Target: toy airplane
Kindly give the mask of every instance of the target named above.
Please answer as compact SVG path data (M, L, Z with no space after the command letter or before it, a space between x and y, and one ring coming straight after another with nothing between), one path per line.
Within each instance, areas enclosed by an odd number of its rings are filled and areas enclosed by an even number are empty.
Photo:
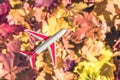
M41 40L45 40L45 42L40 44L40 46L39 46L32 52L21 51L19 52L28 58L25 60L29 60L32 68L34 68L34 62L37 55L38 55L44 50L48 47L48 48L50 52L51 57L54 67L56 66L56 58L55 60L56 56L55 43L55 41L61 37L66 31L66 29L63 29L58 32L52 36L51 37L41 34L40 33L29 30L26 29L25 31L34 36Z

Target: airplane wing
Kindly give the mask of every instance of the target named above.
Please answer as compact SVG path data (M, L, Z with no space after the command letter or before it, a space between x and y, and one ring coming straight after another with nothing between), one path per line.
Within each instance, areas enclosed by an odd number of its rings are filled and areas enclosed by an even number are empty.
M51 58L55 68L56 64L56 47L55 42L53 43L50 45L49 44L48 50L49 48Z
M27 57L26 61L28 59L30 62L30 66L31 64L32 69L34 69L35 63L35 59L37 55L37 53L35 52L32 53L24 51L20 51L21 54Z
M27 57L32 53L25 51L20 51L21 54Z
M25 31L37 38L41 40L46 40L50 37L48 36L47 36L44 34L39 33L31 30L25 29Z

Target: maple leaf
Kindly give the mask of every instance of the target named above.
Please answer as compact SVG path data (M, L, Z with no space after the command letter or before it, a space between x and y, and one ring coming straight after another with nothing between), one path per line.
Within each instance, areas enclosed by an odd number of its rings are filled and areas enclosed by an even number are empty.
M11 9L8 16L7 17L8 21L10 25L19 25L17 24L26 26L26 28L30 29L30 27L29 23L27 23L26 19L30 19L31 17L32 15L33 17L33 9L27 10L29 9L25 9L22 8L18 9Z
M82 28L77 28L75 32L72 33L72 38L71 36L72 41L76 43L80 43L82 39L84 39L86 35L86 33L92 28L90 27L80 27Z
M91 39L89 39L85 41L84 45L81 49L82 53L85 54L87 60L93 61L97 61L98 58L96 58L97 55L97 57L101 56L101 53L97 53L101 51L103 47L103 43L99 41L100 42L97 42ZM99 47L98 48L98 46L99 46Z
M4 75L0 76L1 79L3 77L4 78L5 77L6 78L10 80L11 80L16 77L13 75L11 70L13 69L14 59L14 54L12 53L8 53L6 54L0 54L0 61L2 62L3 66L3 68L2 69L6 71L4 72L7 72L2 74ZM10 72L10 73L9 74L9 72Z
M86 38L89 37L94 38L105 39L104 36L101 36L102 35L106 35L104 34L108 31L104 28L108 28L105 26L105 24L100 25L100 27L97 26L100 24L98 20L98 19L93 12L89 13L87 12L83 12L83 16L79 14L74 16L74 20L76 23L76 24L80 26L80 27L75 30L76 31L72 33L72 41L76 43L78 43L83 39L86 37ZM100 35L101 37L99 38ZM97 37L96 35L97 33Z
M63 59L58 56L56 58L56 68L58 68L58 69L63 67L64 63Z
M10 3L13 8L16 7L14 6L21 3L20 0L10 0Z
M2 54L1 52L0 57L0 61L3 65L3 68L2 69L7 73L5 73L1 76L0 77L1 79L2 77L7 79L12 80L17 77L15 76L16 74L17 73L25 69L25 66L23 67L24 66L20 67L22 66L17 66L17 63L18 65L21 61L26 60L24 58L20 59L21 57L22 56L17 57L16 55L19 55L14 53L18 53L20 49L20 43L19 39L15 39L15 40L8 42L10 43L5 43L7 48L7 53L6 54Z
M10 71L13 67L14 66L15 54L16 53L18 53L20 49L20 43L19 39L16 39L8 43L6 43L7 53L5 54L1 54L0 58L1 56L1 60L4 66L3 68L6 70Z
M45 20L46 16L46 12L43 11L44 8L42 7L40 8L36 8L35 12L34 13L35 18L37 22L42 22L40 21Z
M103 0L103 1L97 4L94 10L94 11L100 19L101 21L105 21L109 26L114 27L112 25L114 24L111 24L115 21L113 20L119 13L118 9L119 7L120 8L119 4L120 4L120 2L119 2L116 0L108 1L110 0ZM118 8L115 7L117 6ZM100 6L102 7L99 7Z
M12 26L8 24L4 23L0 25L0 34L5 38L9 37L9 35L16 34L17 34L22 31L24 31L25 27L18 25L12 25Z
M93 12L89 13L87 12L83 12L83 16L79 14L75 15L74 18L74 22L76 22L78 26L79 25L82 27L87 27L96 26L98 24L98 20L94 13Z
M93 60L89 61L85 60L84 62L84 60L80 62L79 63L77 67L75 67L75 72L76 72L80 75L78 80L89 78L87 79L96 79L94 80L101 79L106 80L110 79L108 80L114 79L114 73L113 73L115 69L115 65L114 64L111 60L112 60L113 54L111 50L110 51L110 47L103 45L102 47L102 51L100 48L100 52L98 49L97 53L99 53L103 55L102 59L100 60L95 60L91 61ZM87 49L89 50L83 53L86 53L88 52L91 51L91 49ZM104 71L104 69L105 69L108 68L110 69ZM97 67L95 70L96 65ZM91 52L94 53L94 52L95 51ZM101 76L104 75L104 77ZM96 50L98 47L97 45L97 47ZM92 59L94 58L89 58ZM111 74L108 74L109 73Z
M71 39L71 35L72 31L70 30L68 30L64 35L63 37L62 35L62 43L67 53L69 53L72 57L75 52L74 49L75 49L75 45L74 45L70 43Z
M115 5L119 7L117 8L120 8L119 3L120 5L120 0L119 2L116 0L112 0L114 1L106 1L108 2L106 6L105 10L111 13L112 13L113 17L114 16L119 13L116 12L116 8ZM117 1L117 2L116 3L116 1Z
M0 15L1 19L0 20L0 25L4 20L5 18L8 14L10 10L10 5L9 0L1 0L0 3Z
M20 47L21 43L19 40L20 39L16 39L8 43L6 43L7 51L9 53L18 53L20 51Z
M50 16L47 20L48 23L45 23L45 20L43 23L42 30L43 32L47 32L49 35L53 35L54 34L58 31L63 28L69 28L70 27L66 21L64 20L63 16L65 12L65 10L60 7L57 7L57 8L52 15L54 16Z
M20 80L34 80L35 79L37 74L35 70L31 69L27 68L29 69L26 69L17 74L17 78L15 79Z
M64 80L77 80L77 77L74 73L70 72L65 72L61 69L55 69L55 74L57 79Z

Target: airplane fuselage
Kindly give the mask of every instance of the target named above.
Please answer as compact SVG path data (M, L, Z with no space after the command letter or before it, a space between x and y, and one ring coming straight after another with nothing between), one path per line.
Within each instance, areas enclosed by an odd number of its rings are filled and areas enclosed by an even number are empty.
M66 29L63 29L61 30L52 36L39 46L35 49L36 53L39 54L44 50L52 43L54 42L62 36L66 31Z

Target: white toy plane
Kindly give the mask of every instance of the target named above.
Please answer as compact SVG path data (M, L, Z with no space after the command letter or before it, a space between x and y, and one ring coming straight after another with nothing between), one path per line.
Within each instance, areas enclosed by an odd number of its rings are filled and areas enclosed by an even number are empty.
M29 30L26 29L25 31L32 35L41 40L45 40L45 42L40 44L40 46L39 46L32 52L21 51L19 52L28 58L25 60L29 60L32 68L34 68L34 64L36 56L38 55L44 50L48 47L48 48L50 52L51 57L54 67L56 66L56 54L55 45L55 41L61 37L66 31L65 27L64 29L61 30L52 36L51 37L41 34L40 33Z

